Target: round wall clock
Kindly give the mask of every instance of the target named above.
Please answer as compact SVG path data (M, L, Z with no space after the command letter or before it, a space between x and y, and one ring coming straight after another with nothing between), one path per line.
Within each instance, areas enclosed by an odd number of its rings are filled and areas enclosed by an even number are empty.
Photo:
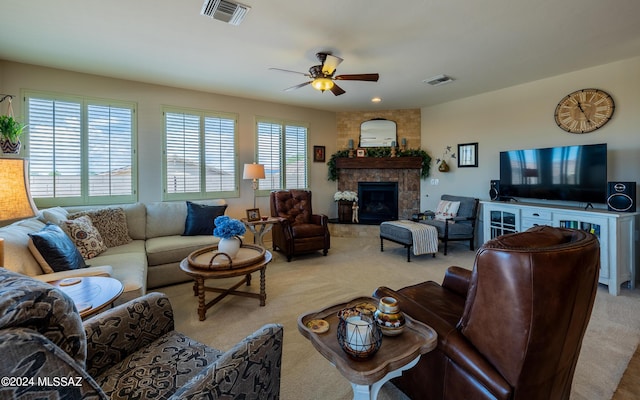
M568 132L578 134L591 132L605 125L611 118L615 108L613 99L609 94L601 90L595 89L582 89L569 94L560 100L555 110L555 121L560 128Z

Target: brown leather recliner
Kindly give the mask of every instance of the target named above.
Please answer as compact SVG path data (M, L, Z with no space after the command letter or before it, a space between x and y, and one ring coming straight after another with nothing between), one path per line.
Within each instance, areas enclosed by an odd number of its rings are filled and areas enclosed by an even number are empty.
M434 282L425 282L396 291L383 287L376 289L374 297L392 296L398 299L400 308L410 316L433 327L438 333L437 349L422 356L418 364L393 382L412 399L568 399L582 341L591 313L596 294L600 263L598 242L595 236L584 231L543 226L532 228L525 232L505 235L489 241L478 250L473 271L450 266L441 286Z
M279 249L285 253L288 262L294 255L321 250L326 257L330 246L330 236L328 228L328 219L327 215L313 214L312 209L311 192L306 190L292 190L271 191L270 196L270 202L271 216L282 218L281 222L274 225L272 232L274 250Z

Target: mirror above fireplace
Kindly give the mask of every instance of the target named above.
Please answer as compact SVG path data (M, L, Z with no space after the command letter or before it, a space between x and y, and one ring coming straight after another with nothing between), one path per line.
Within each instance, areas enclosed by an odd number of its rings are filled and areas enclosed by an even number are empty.
M383 119L374 119L366 121L361 124L360 140L359 147L390 147L398 144L396 123L394 121Z

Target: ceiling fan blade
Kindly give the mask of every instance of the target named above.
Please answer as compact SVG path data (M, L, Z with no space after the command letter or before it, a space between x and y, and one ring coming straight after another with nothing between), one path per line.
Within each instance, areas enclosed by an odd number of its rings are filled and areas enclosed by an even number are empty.
M379 73L374 73L376 74L357 74L339 75L333 78L336 80L351 80L368 81L377 82L379 78Z
M281 71L282 72L293 73L303 75L308 77L312 77L307 73L306 73L295 71L278 68L269 68L269 70Z
M308 81L285 89L282 91L291 91L305 86L310 84L311 82L312 81Z
M338 96L344 94L345 92L344 90L334 83L333 87L330 89L332 93L336 96Z
M344 59L328 54L327 55L322 67L322 72L327 75L332 75L337 67L343 60Z

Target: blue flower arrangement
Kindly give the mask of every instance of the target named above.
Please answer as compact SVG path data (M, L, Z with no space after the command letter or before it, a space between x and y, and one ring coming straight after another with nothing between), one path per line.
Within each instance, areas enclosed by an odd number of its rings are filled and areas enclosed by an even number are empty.
M227 239L240 235L245 233L246 229L243 223L238 220L229 217L224 215L217 217L214 221L215 227L213 233L214 236Z

